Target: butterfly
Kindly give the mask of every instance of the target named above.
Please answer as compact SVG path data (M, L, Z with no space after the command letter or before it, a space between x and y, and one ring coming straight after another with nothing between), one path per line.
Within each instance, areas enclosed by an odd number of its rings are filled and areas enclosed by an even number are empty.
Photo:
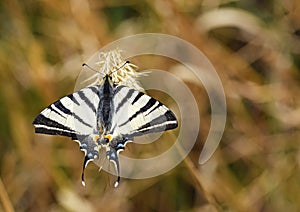
M124 150L127 142L133 141L134 137L144 135L150 133L160 132L173 129L177 127L178 123L174 113L159 101L140 91L134 89L127 86L114 83L110 75L106 74L98 85L89 86L66 96L51 104L46 108L34 119L33 123L36 133L66 136L79 143L80 149L85 153L82 172L82 184L85 185L84 176L84 171L88 163L99 158L99 149L105 148L106 156L114 165L117 175L117 179L113 187L118 187L120 180L120 176L119 153Z

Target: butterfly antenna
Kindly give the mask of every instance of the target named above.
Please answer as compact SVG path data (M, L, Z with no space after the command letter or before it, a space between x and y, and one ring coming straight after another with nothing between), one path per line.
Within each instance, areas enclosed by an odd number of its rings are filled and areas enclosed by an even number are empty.
M130 61L127 61L118 68L110 73L111 74L118 71L119 70L125 66L125 65L130 63Z
M95 72L99 73L99 72L87 64L85 63L83 63L82 66L84 67L85 66L89 68L91 70Z

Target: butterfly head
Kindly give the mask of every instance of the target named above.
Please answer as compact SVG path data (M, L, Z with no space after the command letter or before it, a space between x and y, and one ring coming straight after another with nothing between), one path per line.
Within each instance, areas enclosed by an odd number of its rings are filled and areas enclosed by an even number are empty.
M106 74L104 78L103 79L102 83L108 82L110 85L114 85L115 83L114 84L113 79L111 75Z

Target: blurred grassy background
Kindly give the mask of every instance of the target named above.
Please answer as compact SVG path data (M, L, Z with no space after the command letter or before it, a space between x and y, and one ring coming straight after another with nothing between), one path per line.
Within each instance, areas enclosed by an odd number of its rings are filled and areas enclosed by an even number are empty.
M300 211L300 155L299 151L300 137L299 125L300 121L299 99L300 83L300 2L295 0L272 1L268 0L213 0L189 0L120 1L74 0L47 0L35 1L1 0L0 5L0 113L1 120L0 137L0 210L9 211L136 211ZM95 165L89 165L86 172L87 188L81 188L80 177L83 155L79 150L78 145L64 137L35 135L31 120L44 108L57 99L73 91L76 78L83 62L104 45L123 36L145 32L158 32L170 34L180 37L190 42L204 52L214 65L224 86L227 102L228 115L226 129L219 148L208 162L202 166L198 165L199 150L207 135L210 121L209 106L205 91L199 84L186 80L187 85L192 89L199 104L201 119L201 129L197 143L187 159L174 169L163 176L142 180L129 180L123 179L119 188L114 190L111 186L109 174L102 172L98 173ZM156 61L147 61L146 63L150 68ZM140 69L145 68L141 62Z

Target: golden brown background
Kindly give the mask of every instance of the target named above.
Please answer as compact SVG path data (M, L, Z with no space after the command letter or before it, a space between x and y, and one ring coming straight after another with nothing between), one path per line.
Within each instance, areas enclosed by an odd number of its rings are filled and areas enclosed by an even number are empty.
M300 59L300 2L295 0L272 1L268 0L199 0L151 0L146 1L48 0L34 1L2 0L0 4L0 113L1 120L0 137L0 210L7 211L171 211L295 211L300 210L300 155L299 151L300 137L299 127L300 119L300 77L299 73ZM128 35L146 32L158 32L177 36L193 44L205 53L215 67L223 84L226 96L228 114L225 132L220 145L211 159L203 166L198 165L199 151L209 129L210 119L209 103L205 91L202 86L186 79L186 84L192 89L199 104L201 119L200 133L194 149L181 165L161 176L142 180L122 179L120 187L116 189L112 188L110 175L105 172L98 173L96 165L89 165L86 172L87 187L83 188L80 182L83 154L75 143L64 137L35 135L32 122L35 116L50 103L73 91L76 78L81 68L81 64L105 44ZM141 69L150 67L160 60L147 60L144 65L138 63ZM171 64L164 64L166 70L173 68Z

